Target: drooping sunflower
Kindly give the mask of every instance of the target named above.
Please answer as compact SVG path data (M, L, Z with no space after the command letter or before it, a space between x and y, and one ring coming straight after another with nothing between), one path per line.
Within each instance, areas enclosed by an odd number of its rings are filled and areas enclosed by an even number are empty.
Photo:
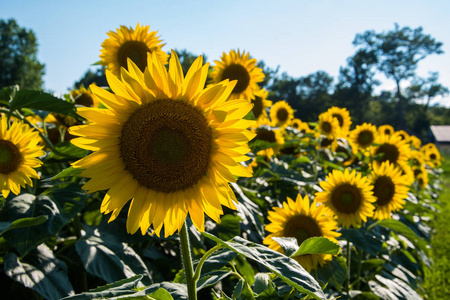
M316 201L324 204L332 210L336 215L339 224L346 228L351 226L358 227L364 222L366 222L368 217L372 217L374 213L374 203L376 199L373 195L373 187L366 177L362 177L361 173L358 173L354 170L350 173L348 168L344 172L335 170L327 176L325 181L320 182L323 191L316 193Z
M390 125L387 124L379 126L378 131L380 135L392 135L395 131L393 127Z
M333 115L327 112L325 112L319 115L318 129L317 127L317 130L322 134L332 139L338 137L340 129L339 123L338 119L332 116Z
M270 109L270 118L274 126L284 127L288 126L294 117L294 111L290 105L286 102L286 101L282 100L281 101L277 101Z
M168 58L169 56L161 49L164 45L157 35L157 31L150 31L150 26L140 26L138 22L135 29L124 26L120 26L116 32L111 31L106 34L110 37L102 43L102 48L100 56L101 60L100 64L107 67L114 75L119 76L121 68L127 68L127 60L130 59L137 65L139 69L143 72L147 64L147 53L156 53L164 65L167 64Z
M74 101L75 105L77 105L89 107L94 107L94 108L98 107L99 103L99 102L96 98L92 96L92 92L88 89L87 89L83 86L82 85L79 89L75 89L70 91L70 94Z
M370 180L373 186L373 192L376 199L376 209L373 218L381 220L386 219L390 219L392 213L402 208L405 202L409 188L406 184L408 180L405 175L402 175L402 171L393 164L386 161L379 166L375 165L369 177Z
M295 203L291 198L287 197L287 202L283 202L283 207L274 207L273 210L268 212L268 219L271 223L265 226L265 230L271 233L262 241L270 248L283 254L283 250L279 244L272 239L274 237L292 237L296 238L299 245L308 238L315 237L324 237L337 244L336 238L341 234L335 231L339 229L335 220L333 213L323 205L319 205L314 201L310 206L310 201L307 195L303 198L298 194ZM322 266L327 262L332 260L332 255L328 254L307 254L293 257L301 265L309 272L313 269L316 269L319 265Z
M268 100L267 99L268 95L268 91L265 90L265 89L261 89L254 93L254 97L251 101L251 103L255 106L253 106L252 110L254 117L257 122L257 124L260 124L260 121L264 119L268 119L268 115L266 109L267 108L272 106L272 101Z
M399 136L390 135L378 135L375 141L376 146L372 147L372 156L381 156L377 161L379 164L385 161L388 161L395 164L406 164L410 156L410 148L406 142L402 140Z
M235 176L251 176L250 172L240 163L249 159L245 154L249 151L247 144L255 135L246 129L255 122L242 119L253 107L248 100L227 101L235 83L227 80L204 89L209 64L204 65L201 55L195 60L184 78L177 54L173 51L167 70L155 52L148 55L148 66L143 73L136 64L128 59L128 70L121 69L122 79L118 79L110 71L106 73L108 82L114 94L96 86L91 86L92 92L107 109L78 108L78 113L92 123L71 128L71 132L79 137L71 142L82 148L95 151L88 156L74 163L73 167L85 169L81 174L91 179L82 187L89 192L108 189L101 206L101 213L112 213L110 221L116 219L123 206L132 198L127 220L127 232L134 234L139 228L144 235L151 225L158 237L164 225L164 235L168 236L181 229L188 214L194 224L200 231L204 231L205 213L215 221L219 223L223 205L235 209L235 197L228 183L237 181Z
M377 127L369 123L364 123L361 125L357 125L355 129L351 131L349 137L349 141L352 146L352 148L355 152L359 149L362 153L369 148L374 142L377 135Z
M213 70L210 75L211 77L211 83L218 83L224 80L238 80L230 96L230 99L245 99L250 100L254 98L254 93L258 91L259 89L258 83L263 81L265 76L261 68L257 67L257 60L253 58L249 59L249 53L232 50L227 55L224 51L220 61L215 60L216 65L213 68Z
M43 164L37 157L44 155L46 153L42 150L42 146L38 145L41 140L37 131L35 131L26 124L21 121L14 121L8 129L8 122L6 117L0 117L0 189L4 198L8 196L10 192L19 195L21 186L23 189L26 185L33 186L32 178L39 178L38 173L33 169L39 167Z
M335 107L333 106L326 111L331 114L334 118L338 119L340 130L340 132L341 136L345 137L349 131L352 123L350 116L350 114L346 108Z

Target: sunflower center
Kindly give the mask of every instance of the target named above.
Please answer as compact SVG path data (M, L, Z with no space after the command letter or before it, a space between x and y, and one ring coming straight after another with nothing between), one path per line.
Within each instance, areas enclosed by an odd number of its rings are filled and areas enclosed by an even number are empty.
M332 126L329 122L325 121L326 122L323 122L321 127L322 127L323 132L328 133L330 133L332 130Z
M196 184L200 178L206 174L210 161L212 149L212 133L206 119L200 110L184 102L170 99L161 99L141 107L131 115L122 129L120 148L121 154L125 167L141 185L154 190L168 193L189 188Z
M277 112L277 119L282 122L286 122L288 119L289 114L287 110L284 108L280 108Z
M383 162L388 161L392 163L396 163L399 157L400 153L398 149L395 145L389 144L383 144L379 146L379 147L376 151L376 155L383 154L383 155L380 160L380 162Z
M295 215L288 220L285 226L284 231L284 237L293 237L297 239L298 245L301 245L302 242L311 237L319 237L323 235L319 226L316 220L311 217L303 215Z
M257 96L254 97L256 98L252 100L252 102L254 105L252 109L253 115L254 113L255 120L259 118L263 112L263 100L261 97Z
M344 121L343 117L339 114L332 114L332 116L336 118L338 120L340 128L341 127L342 127L344 123Z
M326 138L326 137L322 139L320 145L323 148L325 148L329 146L333 143L334 140L332 139Z
M392 132L388 129L385 129L384 133L387 135L390 135L391 133Z
M299 124L296 122L294 122L293 125L294 128L297 129L299 128ZM303 129L303 131L304 131L304 130Z
M74 98L75 101L75 104L80 105L82 105L88 107L92 107L94 102L93 101L92 96L89 95L85 93L83 93Z
M355 213L359 208L361 204L361 195L358 189L354 186L350 184L342 184L335 188L331 195L331 200L334 206L339 212L348 214Z
M357 138L358 144L363 147L366 147L372 144L374 140L374 136L372 132L370 131L365 130L360 132Z
M15 171L19 166L22 160L21 154L18 148L11 142L6 140L0 139L0 174L8 174Z
M437 157L434 153L429 156L431 158L429 159L435 160Z
M232 92L236 94L241 93L245 91L249 85L250 81L250 77L249 73L245 67L239 64L231 64L225 68L222 74L222 80L229 79L230 81L232 80L236 80L238 81Z
M376 180L374 184L374 195L377 199L377 204L381 206L383 206L389 204L392 200L394 196L395 192L395 184L393 183L391 178L387 176L381 176L376 179Z
M119 49L118 54L118 60L121 67L127 68L127 58L129 58L138 66L141 71L144 71L147 64L147 52L152 52L144 42L136 41L128 41L123 44Z
M276 141L276 137L274 132L270 130L262 129L258 129L255 137L254 140L261 140L266 141L271 143L275 143Z
M421 174L422 174L422 170L420 168L416 168L415 170L414 168L414 176L416 177Z

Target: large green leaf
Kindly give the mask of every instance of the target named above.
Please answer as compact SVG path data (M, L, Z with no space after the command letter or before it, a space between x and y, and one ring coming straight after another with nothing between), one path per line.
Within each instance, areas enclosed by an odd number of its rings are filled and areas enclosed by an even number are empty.
M266 247L255 243L252 243L239 237L235 237L232 241L226 242L208 233L203 232L204 236L229 249L239 254L260 264L268 269L285 282L289 284L299 291L308 295L316 299L326 299L324 294L316 280L302 267L294 260L288 257Z
M65 184L53 187L37 197L30 194L23 194L15 197L6 203L2 217L7 221L12 222L19 219L26 218L33 218L43 216L48 217L47 221L39 225L31 226L33 227L11 229L3 235L7 241L17 249L21 255L23 255L48 239L56 235L77 213L81 211L85 204L85 193L81 191L78 185L74 184Z
M0 222L0 236L2 235L9 230L16 228L24 228L39 225L45 222L48 218L49 217L45 216L41 215L42 216L27 218L23 218L10 222Z
M75 105L54 96L50 94L38 91L32 90L18 90L15 94L10 104L10 109L15 110L25 108L40 110L68 115L76 117Z
M101 278L107 282L110 283L127 278L132 277L138 274L143 274L142 282L149 285L151 281L149 272L145 264L140 257L131 247L117 239L112 235L104 233L99 234L88 227L86 227L87 234L83 238L76 242L75 247L78 254L86 270L90 273Z
M53 300L58 300L64 297L75 294L67 275L67 268L65 263L55 258L52 251L45 245L41 244L24 258L19 260L16 254L12 253L6 254L4 258L4 269L7 276L24 285L24 286L32 289L41 295L46 299Z

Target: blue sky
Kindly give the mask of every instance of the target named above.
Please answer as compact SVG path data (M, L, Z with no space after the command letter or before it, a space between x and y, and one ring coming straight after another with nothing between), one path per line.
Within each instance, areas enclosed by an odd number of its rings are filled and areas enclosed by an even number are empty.
M419 63L418 75L426 77L429 71L439 71L441 84L450 87L450 0L427 1L419 0L380 0L376 1L338 0L247 1L237 0L224 1L212 0L207 1L103 0L86 1L58 0L37 1L33 0L0 0L0 19L14 18L23 27L34 30L39 44L38 59L46 65L45 88L59 94L67 92L74 82L80 79L90 66L99 59L101 44L107 37L106 33L123 25L135 27L138 22L143 25L150 25L150 30L157 30L166 44L163 49L167 52L171 49L186 49L195 54L206 54L209 61L217 60L223 52L238 48L249 52L254 58L265 61L266 65L275 68L279 65L281 70L294 77L305 76L322 69L337 79L339 67L346 65L346 59L355 52L352 42L356 34L367 30L386 31L394 28L394 23L415 28L422 25L424 31L443 43L444 54L431 56ZM393 89L394 83L381 77L384 89ZM450 97L433 101L450 107Z

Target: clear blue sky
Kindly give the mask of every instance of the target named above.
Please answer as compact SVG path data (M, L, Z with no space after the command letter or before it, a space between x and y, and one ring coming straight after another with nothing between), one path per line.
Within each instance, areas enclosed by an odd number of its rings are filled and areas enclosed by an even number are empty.
M322 69L337 79L339 67L346 65L346 59L355 52L352 42L356 34L367 30L386 31L394 28L394 23L415 28L422 25L424 31L443 43L444 54L430 56L419 64L418 75L426 77L429 71L439 71L441 83L450 88L450 0L427 1L421 0L384 0L372 1L350 0L332 0L252 1L238 0L224 1L212 0L206 1L106 0L76 1L62 0L0 0L0 19L14 18L20 26L34 30L39 44L38 59L46 65L45 88L59 94L67 92L74 82L80 79L93 62L98 61L102 42L108 37L105 33L122 25L135 27L137 22L143 25L150 25L150 30L157 30L166 44L163 50L186 49L195 54L206 54L209 61L217 60L223 51L237 48L248 51L254 58L265 61L266 65L275 68L279 65L281 70L295 77L304 76ZM393 88L393 83L380 77L384 82L383 89ZM450 96L438 101L450 107Z

